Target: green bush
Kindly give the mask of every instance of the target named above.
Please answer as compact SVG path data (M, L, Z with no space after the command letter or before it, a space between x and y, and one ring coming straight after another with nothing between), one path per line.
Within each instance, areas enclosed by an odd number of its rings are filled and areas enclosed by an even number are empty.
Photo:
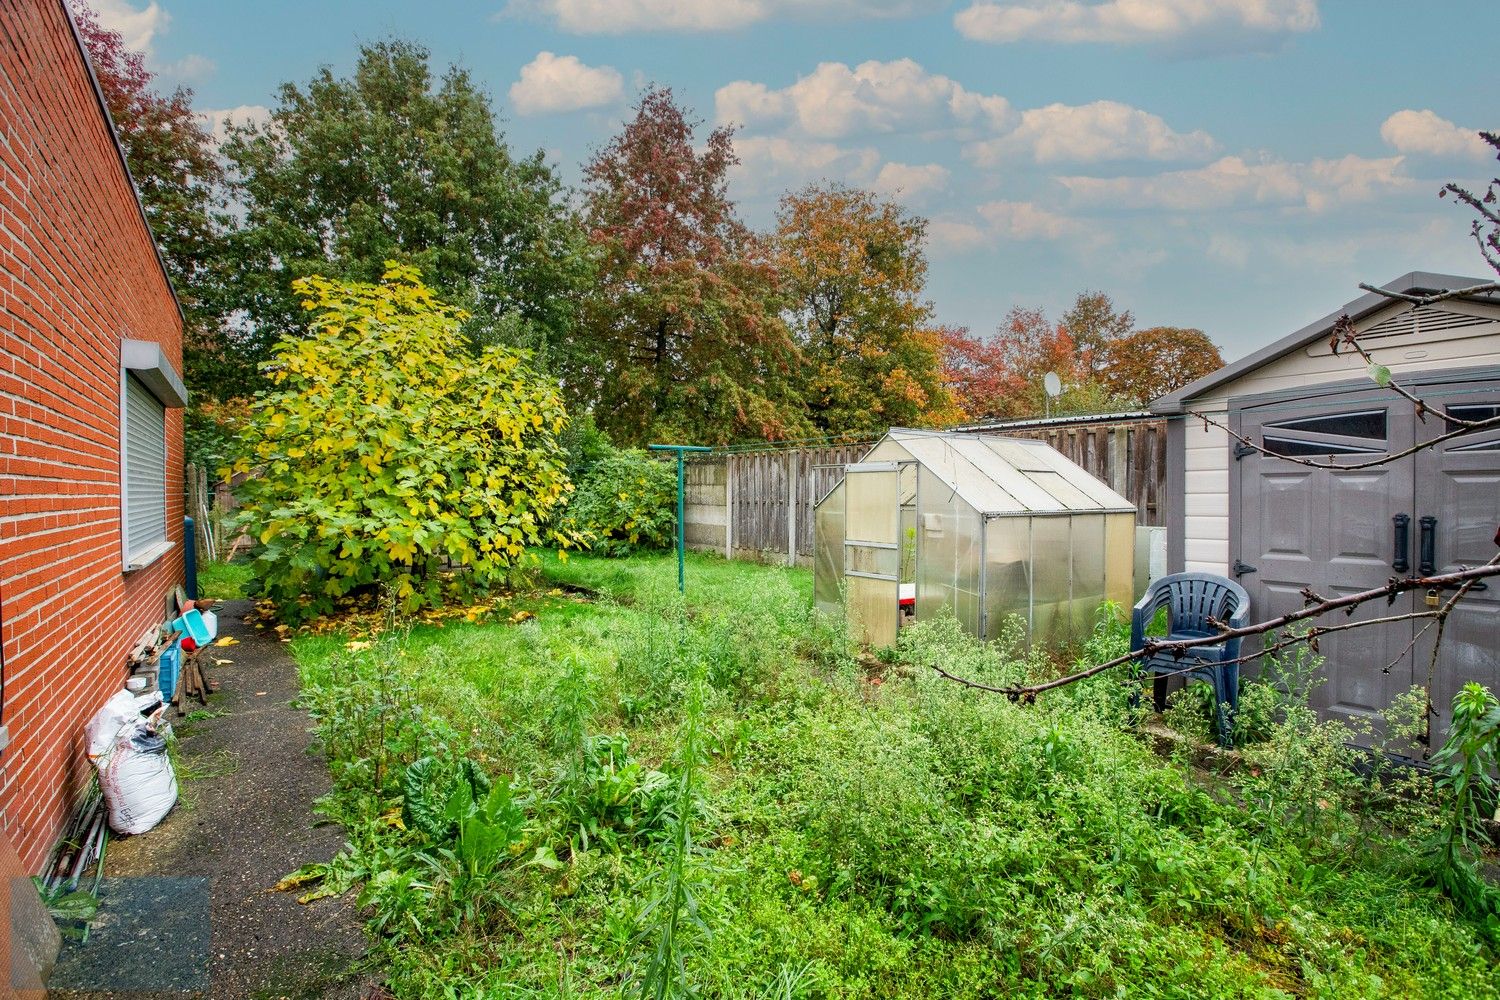
M414 269L392 264L379 286L309 277L294 283L315 315L308 337L282 339L266 369L273 388L257 397L245 436L249 456L236 465L260 470L242 486L242 522L260 541L254 572L284 617L295 620L330 612L338 598L375 585L388 585L407 613L445 600L445 579L456 592L478 591L502 579L531 546L570 543L566 533L548 527L570 488L556 436L567 422L558 388L528 368L521 353L488 346L475 357L461 352L463 313L444 305L420 282ZM464 574L444 574L451 565L467 568Z
M615 450L596 461L583 478L567 507L564 523L568 529L591 536L590 546L595 553L606 555L622 555L637 549L658 549L672 545L675 534L676 478L671 464L653 459L647 452L638 450Z

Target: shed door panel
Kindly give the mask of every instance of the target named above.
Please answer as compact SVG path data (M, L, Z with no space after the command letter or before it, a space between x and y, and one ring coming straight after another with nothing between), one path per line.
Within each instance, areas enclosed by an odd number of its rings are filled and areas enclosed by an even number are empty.
M1230 461L1239 494L1237 544L1231 558L1240 569L1237 578L1251 596L1253 619L1261 620L1305 607L1304 589L1332 599L1381 586L1392 574L1394 514L1412 511L1415 485L1411 461L1359 470L1309 468L1283 458L1252 453ZM1276 402L1242 410L1238 429L1244 437L1284 456L1353 464L1407 448L1413 443L1414 419L1408 403L1393 401L1388 392L1373 390L1322 398L1313 403ZM1334 634L1320 640L1326 681L1311 696L1321 715L1366 721L1379 730L1379 714L1413 683L1412 627L1406 623ZM1392 608L1379 601L1360 608L1355 618L1380 617L1413 609L1416 598L1405 594Z
M1416 518L1434 516L1435 572L1444 573L1484 563L1495 555L1495 533L1500 524L1500 428L1460 436L1418 454ZM1439 744L1451 720L1451 700L1464 683L1473 680L1500 691L1500 580L1490 579L1484 589L1471 590L1450 615L1436 662L1431 659L1435 630L1429 630L1419 643L1416 660L1419 683L1427 683L1427 671L1433 667L1431 702L1436 713L1433 725L1433 749ZM1500 381L1470 384L1430 398L1452 414L1468 419L1485 419L1500 413ZM1444 423L1429 417L1418 433L1427 441L1443 433ZM1417 569L1419 522L1413 519L1413 566Z

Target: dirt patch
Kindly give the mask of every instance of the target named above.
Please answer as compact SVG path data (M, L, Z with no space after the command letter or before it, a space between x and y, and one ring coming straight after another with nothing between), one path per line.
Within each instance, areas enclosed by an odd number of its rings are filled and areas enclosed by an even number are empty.
M238 638L239 644L212 649L205 672L219 687L193 721L178 721L180 757L187 773L180 802L159 827L143 835L110 841L105 868L106 883L143 877L181 880L178 891L191 893L193 884L204 887L211 931L206 964L195 989L183 990L179 974L172 998L359 998L369 988L360 966L365 944L351 896L300 906L292 895L269 891L282 877L305 863L330 859L343 845L343 830L335 824L319 825L311 805L331 788L325 760L311 751L308 717L292 704L298 692L297 669L274 632L252 629L241 620L251 605L243 601L227 603L219 612L223 633ZM138 978L125 987L99 979L119 962L100 963L103 952L134 955L135 966L182 969L193 961L180 934L132 932L122 941L109 928L158 925L129 912L131 892L105 892L100 915L109 918L85 945L67 944L53 981L76 987L52 991L56 1000L152 996ZM229 760L234 766L203 766Z

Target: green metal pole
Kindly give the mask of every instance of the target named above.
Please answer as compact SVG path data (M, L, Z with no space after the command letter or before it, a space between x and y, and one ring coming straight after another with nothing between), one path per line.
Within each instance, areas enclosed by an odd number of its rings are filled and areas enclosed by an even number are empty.
M684 445L649 444L649 449L655 451L670 451L675 453L677 465L677 511L676 544L677 552L679 592L685 594L685 452L705 453L711 451L709 447Z

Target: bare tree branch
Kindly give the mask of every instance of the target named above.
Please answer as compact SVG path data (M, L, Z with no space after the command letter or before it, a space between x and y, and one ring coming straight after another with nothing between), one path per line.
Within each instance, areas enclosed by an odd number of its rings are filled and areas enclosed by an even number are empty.
M1036 684L1004 686L991 685L965 678L933 665L934 672L945 679L976 689L1005 695L1013 701L1032 703L1038 695L1100 674L1110 669L1165 653L1181 660L1191 649L1221 643L1230 639L1262 635L1301 621L1318 618L1340 609L1350 616L1363 604L1384 598L1390 605L1400 594L1414 590L1439 590L1455 586L1460 589L1444 607L1428 612L1420 612L1317 627L1307 633L1287 638L1231 662L1247 662L1287 646L1316 639L1320 635L1400 621L1432 617L1441 622L1460 598L1477 582L1489 577L1500 576L1500 552L1488 562L1479 566L1427 577L1392 578L1382 587L1331 599L1317 599L1313 594L1303 609L1263 621L1236 628L1222 628L1218 634L1192 639L1177 640L1148 638L1142 648L1074 673Z
M1500 292L1500 282L1489 282L1458 289L1446 289L1425 295L1416 295L1389 290L1366 283L1361 283L1357 286L1363 290L1386 297L1412 303L1418 306L1424 306L1447 300L1493 292ZM1496 221L1500 223L1500 217L1496 217Z
M1367 460L1346 462L1322 461L1285 455L1272 451L1234 430L1225 423L1207 414L1194 410L1186 410L1189 415L1223 430L1234 439L1264 456L1311 468L1338 470L1359 470L1381 466L1432 447L1464 434L1500 427L1500 415L1475 421L1464 421L1462 426L1456 426L1432 439L1395 452L1381 455Z

